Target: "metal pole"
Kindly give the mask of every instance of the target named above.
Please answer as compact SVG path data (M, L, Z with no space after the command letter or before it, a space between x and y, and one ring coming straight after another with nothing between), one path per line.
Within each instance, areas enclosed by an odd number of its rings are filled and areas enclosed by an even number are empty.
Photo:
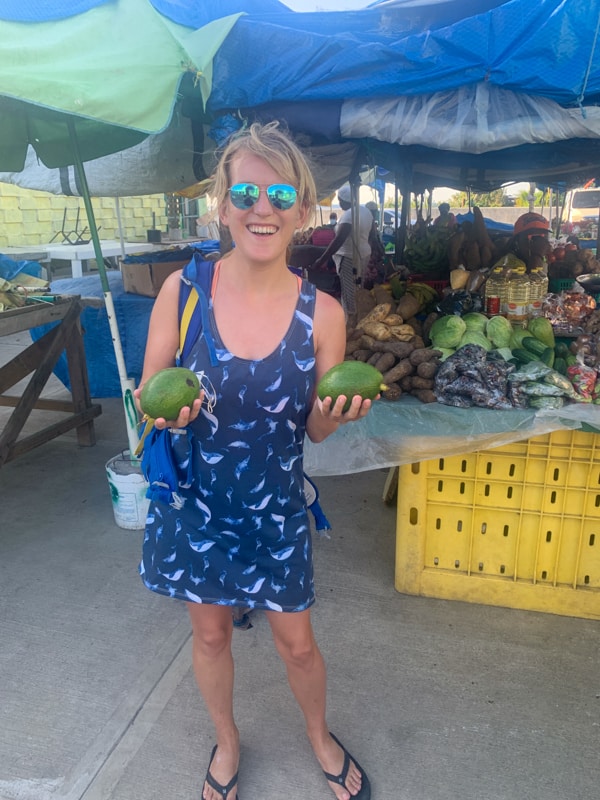
M113 300L109 285L101 247L86 176L80 153L74 122L69 118L67 123L71 144L73 149L74 163L79 178L96 260L100 277L108 319L117 365L120 382L125 413L127 433L130 453L132 458L139 442L138 427L139 417L133 394L135 383L132 379L128 378Z

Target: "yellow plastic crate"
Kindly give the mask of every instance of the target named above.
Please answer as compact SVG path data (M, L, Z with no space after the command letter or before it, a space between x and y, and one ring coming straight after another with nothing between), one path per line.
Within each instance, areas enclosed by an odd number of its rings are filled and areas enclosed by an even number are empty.
M403 593L531 610L570 616L600 619L600 434L564 430L489 450L411 464L399 468L395 587Z

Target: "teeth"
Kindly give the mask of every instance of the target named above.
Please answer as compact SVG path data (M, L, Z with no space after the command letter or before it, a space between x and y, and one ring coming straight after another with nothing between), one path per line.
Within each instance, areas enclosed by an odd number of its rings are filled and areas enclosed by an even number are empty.
M252 225L248 226L248 230L253 233L262 234L272 234L277 232L277 228L273 226L264 226Z

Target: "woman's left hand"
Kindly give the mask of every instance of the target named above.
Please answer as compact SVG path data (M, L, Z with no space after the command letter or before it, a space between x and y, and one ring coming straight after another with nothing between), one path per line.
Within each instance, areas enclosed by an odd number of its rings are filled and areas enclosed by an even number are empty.
M322 414L325 418L340 424L356 421L366 416L372 406L373 401L370 399L364 399L359 395L353 396L350 407L346 412L342 411L347 401L347 396L340 395L334 404L331 397L327 397L321 400L317 397L317 403ZM377 399L381 396L377 395Z

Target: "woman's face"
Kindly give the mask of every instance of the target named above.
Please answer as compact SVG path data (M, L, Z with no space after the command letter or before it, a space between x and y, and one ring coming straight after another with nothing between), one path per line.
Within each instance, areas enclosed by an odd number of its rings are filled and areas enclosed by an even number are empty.
M253 154L242 152L232 161L230 171L230 185L245 183L257 184L261 190L258 200L248 208L240 209L233 205L228 195L220 210L221 221L229 227L232 238L238 250L251 260L268 261L285 257L286 250L296 230L302 227L306 220L307 212L300 206L298 200L289 210L281 210L273 206L267 196L265 189L272 184L288 184L269 164Z

